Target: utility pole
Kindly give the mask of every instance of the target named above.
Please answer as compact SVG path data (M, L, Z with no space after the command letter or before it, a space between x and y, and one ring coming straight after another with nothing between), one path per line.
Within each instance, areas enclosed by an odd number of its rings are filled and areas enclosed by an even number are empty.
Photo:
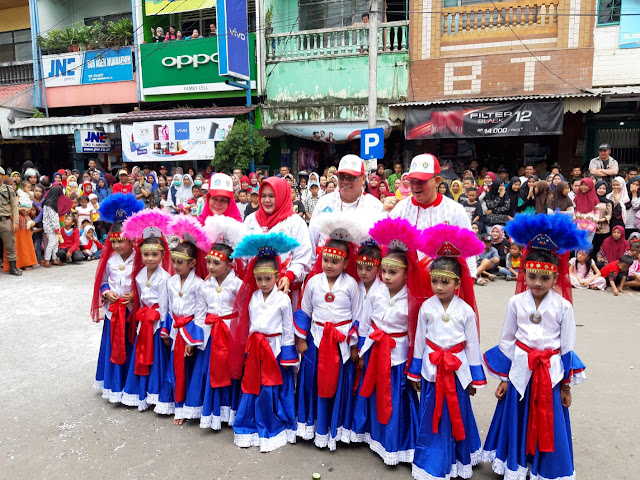
M371 0L370 7L369 30L369 63L368 120L368 128L372 129L377 127L377 68L378 46L378 0Z

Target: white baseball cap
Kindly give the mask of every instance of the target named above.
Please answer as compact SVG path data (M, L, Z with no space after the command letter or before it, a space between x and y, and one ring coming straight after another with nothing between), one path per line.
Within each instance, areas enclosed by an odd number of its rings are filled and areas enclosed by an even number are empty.
M208 193L209 197L221 196L229 198L234 198L233 184L230 176L223 173L216 173L211 176L209 184L209 189Z
M365 174L365 170L364 163L361 158L356 155L352 154L348 154L343 156L339 164L338 173L343 173L357 177Z
M433 154L421 154L414 157L411 162L409 173L406 178L427 181L440 173L440 165L438 160Z

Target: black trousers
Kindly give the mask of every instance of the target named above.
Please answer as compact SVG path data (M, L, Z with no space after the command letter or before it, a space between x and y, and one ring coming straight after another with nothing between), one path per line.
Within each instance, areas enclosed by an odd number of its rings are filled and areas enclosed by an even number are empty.
M71 258L73 262L80 262L85 260L85 257L83 253L79 250L75 250L72 255ZM57 254L60 261L65 262L67 259L67 255L68 249L58 249L58 250Z

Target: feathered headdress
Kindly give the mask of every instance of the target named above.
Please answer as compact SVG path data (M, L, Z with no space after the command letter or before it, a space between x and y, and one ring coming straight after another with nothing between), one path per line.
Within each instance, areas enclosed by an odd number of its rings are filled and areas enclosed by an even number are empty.
M215 215L205 218L204 230L208 237L210 244L223 243L233 248L247 235L247 229L245 225L232 218L222 215Z
M101 202L99 211L101 220L112 223L122 222L135 213L144 209L144 203L141 201L136 199L135 195L131 194L116 193L111 195Z
M161 237L169 233L169 225L172 220L172 216L167 212L157 208L152 209L146 209L136 213L127 219L123 225L123 233L129 238L146 239L152 237Z
M484 250L484 245L473 231L455 226L442 224L438 224L423 231L423 244L421 250L430 257L434 258L440 256L454 257L462 259L481 254Z
M397 248L404 251L413 251L422 250L423 246L422 231L413 225L408 220L401 218L386 218L375 223L375 225L370 229L369 234L378 244L385 246L391 249Z
M200 223L194 217L187 215L174 215L169 226L169 234L177 236L184 241L194 244L199 250L208 251L210 246L210 243L207 235Z
M588 231L578 229L571 216L560 213L540 215L519 214L511 221L507 223L505 230L515 243L531 248L546 250L560 255L568 251L589 250L591 246L587 239Z
M247 258L265 256L272 256L276 257L297 248L300 244L296 239L282 232L263 234L257 234L245 236L237 245L231 258Z
M558 273L557 280L554 285L554 290L572 303L572 291L568 263L569 252L575 250L590 250L591 245L587 238L589 232L577 228L571 217L562 213L532 215L526 214L517 215L514 219L507 223L505 230L515 243L525 246L519 272L516 287L516 295L526 290L524 279L524 270L536 270L541 272ZM535 265L528 265L527 258L532 249L544 250L551 253L558 257L558 266L545 262L531 262Z
M315 218L312 223L315 229L322 234L335 240L341 240L359 245L368 240L370 236L369 231L373 224L374 218L368 217L349 212L334 212L329 215L321 215Z

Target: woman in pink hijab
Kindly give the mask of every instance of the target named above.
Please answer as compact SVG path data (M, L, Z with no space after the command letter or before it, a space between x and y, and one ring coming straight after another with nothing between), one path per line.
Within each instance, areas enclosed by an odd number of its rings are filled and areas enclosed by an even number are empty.
M231 177L223 173L217 173L212 175L209 184L209 190L206 196L202 214L197 218L203 225L206 218L213 215L223 215L234 219L242 223L242 217L238 208L234 200L234 187Z

